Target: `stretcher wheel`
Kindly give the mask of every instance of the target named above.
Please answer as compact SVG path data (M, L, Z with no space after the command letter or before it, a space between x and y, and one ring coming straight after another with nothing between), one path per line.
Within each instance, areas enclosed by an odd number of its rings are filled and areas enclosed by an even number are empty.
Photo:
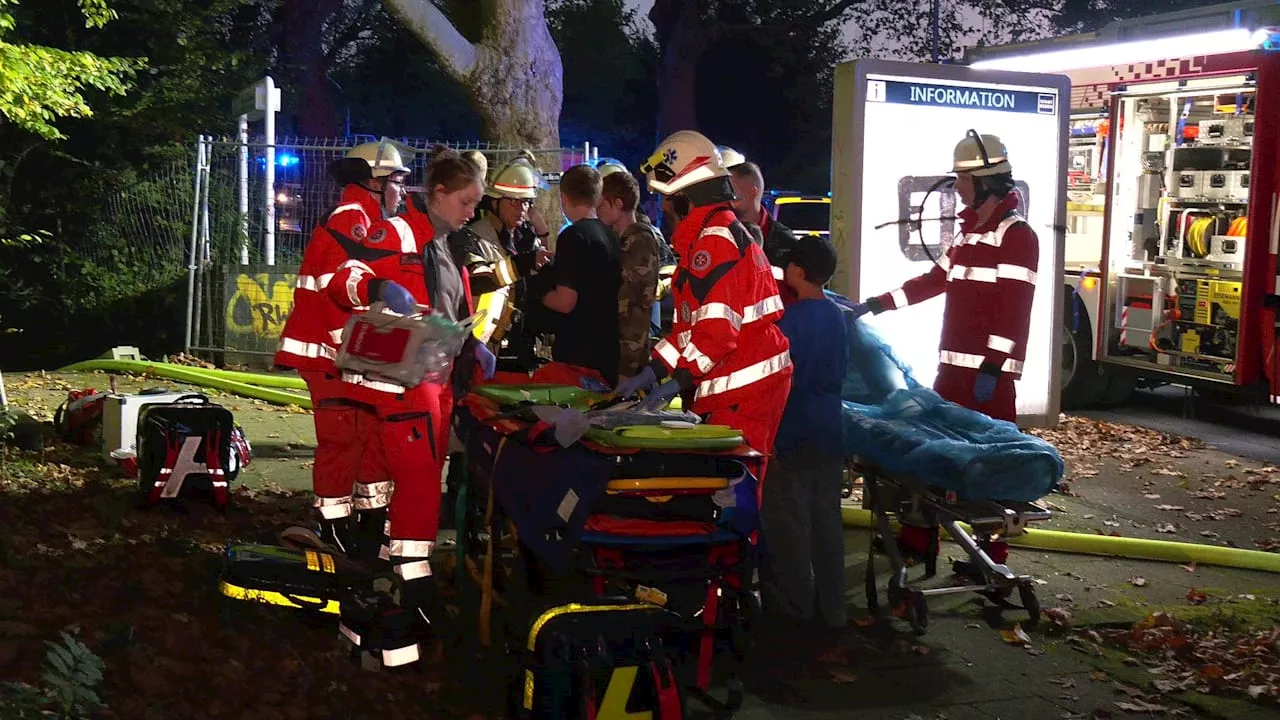
M1041 608L1033 585L1029 583L1024 583L1019 586L1019 594L1022 605L1028 614L1028 618L1027 627L1033 627L1037 625L1041 616Z
M869 554L866 566L864 579L867 608L870 614L875 615L879 613L878 590L876 580L874 565L872 561L873 556Z
M922 635L926 632L929 621L929 613L925 596L921 592L906 592L903 599L906 603L907 619L913 629L918 635Z

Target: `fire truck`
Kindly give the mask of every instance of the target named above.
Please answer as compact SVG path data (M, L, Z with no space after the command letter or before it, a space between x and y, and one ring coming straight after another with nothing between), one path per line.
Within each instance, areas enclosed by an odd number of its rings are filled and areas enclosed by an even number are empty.
M1280 403L1280 359L1277 355L1280 268L1277 264L1277 194L1280 188L1280 36L1280 5L1274 0L1250 0L1112 23L1097 32L1037 42L971 49L964 58L971 67L1067 74L1072 80L1072 112L1068 175L1068 215L1061 387L1063 407L1121 402L1135 386L1172 385L1258 393Z

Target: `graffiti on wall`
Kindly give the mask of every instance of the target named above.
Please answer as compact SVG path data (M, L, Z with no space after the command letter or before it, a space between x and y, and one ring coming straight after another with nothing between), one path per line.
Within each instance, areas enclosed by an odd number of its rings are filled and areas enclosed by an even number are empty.
M293 306L293 292L297 273L288 271L274 271L259 273L240 273L228 277L226 290L225 327L228 335L249 335L265 338L278 338L285 322Z

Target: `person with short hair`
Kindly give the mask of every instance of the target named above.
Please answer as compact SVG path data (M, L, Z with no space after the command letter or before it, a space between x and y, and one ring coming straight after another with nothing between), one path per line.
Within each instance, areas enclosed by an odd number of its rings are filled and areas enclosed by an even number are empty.
M781 279L781 272L786 266L785 254L794 246L795 240L792 230L773 219L763 205L765 183L760 167L752 161L743 161L728 168L736 197L731 203L735 213L749 228L758 228L764 253L773 267L775 279Z
M617 382L619 355L618 299L622 276L620 247L617 234L598 218L597 210L602 194L602 180L598 171L586 164L580 164L566 171L559 182L563 212L571 224L562 231L557 240L553 290L543 295L543 305L564 316L558 324L552 349L552 360L557 363L593 371L610 387Z
M656 228L638 217L639 184L630 172L623 170L607 174L603 179L601 201L597 211L600 219L619 236L622 273L618 304L618 318L620 338L620 362L618 372L621 378L634 376L648 361L651 345L652 316L659 276L662 240Z
M830 241L817 235L799 238L788 255L783 281L793 290L797 299L789 305L777 325L789 342L793 369L792 384L775 441L768 479L762 490L761 520L766 554L762 588L765 609L779 618L801 624L817 623L830 629L843 627L847 621L844 597L844 559L841 499L844 451L842 386L849 361L843 309L824 294L824 287L836 270L837 255Z

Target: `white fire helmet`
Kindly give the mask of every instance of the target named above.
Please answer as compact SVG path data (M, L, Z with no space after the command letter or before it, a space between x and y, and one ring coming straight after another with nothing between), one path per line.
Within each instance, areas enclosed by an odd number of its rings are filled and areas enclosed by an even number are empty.
M717 148L706 136L694 131L677 131L661 142L658 147L639 170L647 176L649 190L665 195L676 194L690 186L707 180L730 175Z
M411 151L395 142L384 138L379 141L363 143L352 148L344 155L348 159L360 159L367 163L373 178L382 178L399 173L409 174L410 170L405 163L411 156Z
M973 176L987 176L1011 172L1011 165L1008 159L1006 147L998 136L987 134L979 135L975 130L969 130L965 137L954 147L953 172L960 173L967 173Z
M725 167L730 169L738 165L745 163L747 159L742 153L728 146L717 146L722 158L722 162Z

